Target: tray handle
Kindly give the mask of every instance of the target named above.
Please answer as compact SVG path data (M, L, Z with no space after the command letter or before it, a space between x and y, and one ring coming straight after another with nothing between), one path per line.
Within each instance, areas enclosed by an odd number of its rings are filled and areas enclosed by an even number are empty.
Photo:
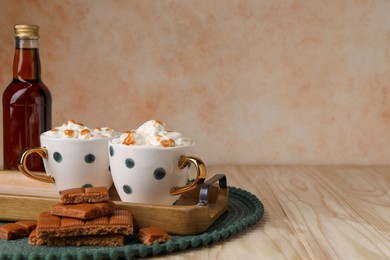
M206 206L208 205L209 195L208 197L209 190L212 185L218 181L220 190L221 189L227 189L227 179L225 175L223 174L216 174L211 178L203 183L200 189L198 206Z

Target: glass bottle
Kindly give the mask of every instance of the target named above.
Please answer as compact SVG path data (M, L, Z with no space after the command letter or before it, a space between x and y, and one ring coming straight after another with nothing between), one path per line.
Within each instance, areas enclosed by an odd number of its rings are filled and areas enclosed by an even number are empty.
M48 89L41 80L41 66L38 48L39 32L39 27L35 25L14 25L16 45L13 64L13 81L8 85L3 94L3 141L4 169L11 170L16 170L19 156L22 151L29 147L40 147L40 134L51 129L51 95ZM31 157L27 163L30 170L43 171L43 164L40 156Z

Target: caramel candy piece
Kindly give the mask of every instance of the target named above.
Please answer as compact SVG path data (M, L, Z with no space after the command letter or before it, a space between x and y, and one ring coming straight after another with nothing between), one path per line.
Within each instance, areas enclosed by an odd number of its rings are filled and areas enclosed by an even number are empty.
M3 239L7 240L11 240L23 237L27 237L36 227L37 223L36 221L17 221L19 222L12 223L8 223L1 226L0 227L0 238Z
M37 225L37 221L19 221L15 222L15 224L23 226L27 231L28 235L29 234L34 230L35 230L35 229Z
M164 139L160 141L160 145L163 147L175 147L175 145L176 145L174 140L170 138L168 139Z
M28 235L26 230L23 226L15 224L16 223L8 223L1 226L0 227L0 237L1 239L10 240L27 236Z
M135 143L134 137L135 131L130 131L127 136L122 143L123 144L127 145L131 145L135 144Z
M88 203L92 203L103 202L109 201L109 194L107 188L103 187L89 187L85 188L77 188L69 189L61 191L60 197L61 203L66 204Z
M155 227L145 227L147 228L143 228L139 229L138 237L141 242L146 245L151 245L154 243L164 243L172 239L170 235L163 230L159 228Z
M129 235L133 234L133 220L129 211L125 210L114 210L112 215L85 220L66 217L61 217L53 215L48 212L42 212L39 216L36 230L38 238L51 237L69 237L91 235L99 235L114 234Z
M87 236L65 237L50 237L38 238L37 234L35 229L30 235L28 241L29 245L35 245L58 246L124 246L125 236L121 235L95 235Z
M51 207L51 214L64 217L70 217L82 219L89 219L104 216L110 215L114 211L115 203L108 201L109 202L91 203L68 204L64 204L58 203Z

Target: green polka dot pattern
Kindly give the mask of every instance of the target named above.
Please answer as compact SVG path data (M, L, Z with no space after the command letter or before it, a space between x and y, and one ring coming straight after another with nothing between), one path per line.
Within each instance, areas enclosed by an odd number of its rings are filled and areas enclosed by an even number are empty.
M135 163L133 159L129 158L128 157L125 161L125 164L127 168L133 168L135 165Z
M131 194L132 192L132 188L128 185L124 185L123 187L123 191L127 194Z
M154 172L154 178L158 180L160 180L164 179L164 178L166 174L166 172L164 168L157 168Z
M58 163L62 162L62 155L58 152L54 152L53 155L54 160Z
M92 154L87 154L84 158L85 162L89 164L93 163L95 160L96 159L94 155Z

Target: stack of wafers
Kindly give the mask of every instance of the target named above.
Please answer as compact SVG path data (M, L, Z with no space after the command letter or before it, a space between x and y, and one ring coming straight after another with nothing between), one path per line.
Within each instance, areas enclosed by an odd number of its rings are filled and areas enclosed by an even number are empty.
M63 246L82 246L86 245L103 246L119 246L123 245L127 236L133 234L133 220L130 212L126 210L121 210L115 209L115 204L109 200L108 192L106 188L100 187L80 188L63 191L60 198L61 202L51 207L50 212L43 212L39 215L36 229L29 235L29 245L36 245Z

